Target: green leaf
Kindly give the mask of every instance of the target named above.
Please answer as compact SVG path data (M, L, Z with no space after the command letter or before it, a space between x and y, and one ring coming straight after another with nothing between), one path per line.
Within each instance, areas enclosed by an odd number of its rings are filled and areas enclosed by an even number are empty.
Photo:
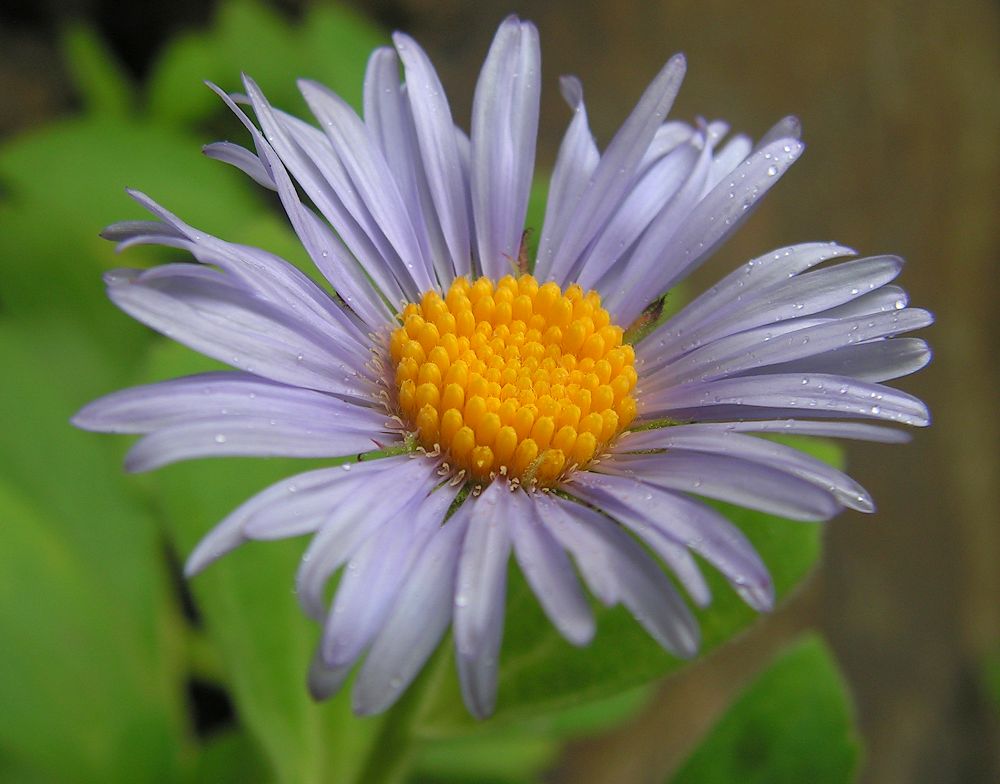
M476 782L511 782L534 781L553 763L564 741L601 732L628 720L649 700L650 688L643 686L608 698L587 703L555 713L545 714L483 734L463 735L416 743L419 750L413 763L414 781L441 782L459 781ZM416 736L420 735L420 726L413 726L410 732Z
M356 107L360 107L364 72L368 56L375 47L386 43L385 37L371 24L353 12L337 6L313 6L300 23L292 25L264 5L248 0L232 0L222 5L213 26L208 30L179 37L167 45L153 70L148 89L149 112L156 121L173 125L193 125L223 110L221 101L201 84L206 78L230 90L243 91L239 81L241 71L253 76L273 104L301 116L308 116L307 108L296 86L297 78L314 78L324 83Z
M69 72L82 99L86 111L95 115L123 117L130 113L134 98L129 80L104 43L93 30L85 26L75 25L64 31L63 46Z
M242 784L260 780L260 773L267 764L260 758L257 746L245 734L236 732L226 732L210 738L199 749L195 763L185 780L185 784Z
M986 658L982 670L983 680L986 692L992 703L995 713L1000 717L1000 653L995 653Z
M853 781L861 757L861 744L853 725L853 710L846 686L827 647L817 635L808 635L782 654L738 699L673 779L673 784L729 784L734 781L743 784L842 784Z
M176 644L177 615L168 590L158 531L144 507L126 490L116 450L71 426L68 417L114 375L102 351L71 323L53 318L0 326L0 361L6 372L0 391L0 406L8 414L0 431L0 612L5 640L0 649L0 770L16 771L14 780L40 779L70 782L167 782L177 780L187 742Z
M422 713L418 732L425 737L449 736L461 732L486 732L496 727L532 719L632 689L681 668L688 664L665 653L623 608L597 609L598 631L592 645L578 649L565 642L543 614L520 574L512 567L501 661L498 707L493 717L483 723L471 719L462 705L455 676L445 677ZM769 568L779 600L787 596L816 564L820 551L821 528L725 504L715 505L749 537ZM704 610L696 610L703 636L703 655L752 624L758 614L746 606L718 573L706 565L705 574L714 594L713 604ZM832 464L840 463L840 450L829 442L812 439L797 439L794 445Z
M205 625L205 633L217 652L226 684L232 693L242 724L260 747L278 781L297 784L356 781L378 731L381 718L357 719L350 713L348 688L327 703L317 704L309 698L305 682L309 661L318 636L317 625L305 617L294 594L294 575L304 544L300 541L251 543L213 564L190 582ZM157 499L170 534L183 558L212 527L244 500L281 478L316 467L315 461L251 460L198 460L168 467L146 478ZM174 344L159 343L152 354L150 378L166 378L204 370L213 364Z

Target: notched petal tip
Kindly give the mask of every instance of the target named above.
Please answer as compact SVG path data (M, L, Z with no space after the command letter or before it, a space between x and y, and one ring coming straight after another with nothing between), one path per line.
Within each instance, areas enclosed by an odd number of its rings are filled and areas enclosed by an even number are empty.
M746 583L733 585L736 592L747 605L759 613L769 613L774 609L775 601L775 592L773 583L769 578L757 584Z
M105 284L110 290L137 281L142 274L142 270L127 268L117 268L103 273L102 278Z
M335 694L341 688L349 673L352 665L331 668L325 665L323 659L318 650L312 659L309 669L307 679L307 687L311 698L317 702L325 701Z

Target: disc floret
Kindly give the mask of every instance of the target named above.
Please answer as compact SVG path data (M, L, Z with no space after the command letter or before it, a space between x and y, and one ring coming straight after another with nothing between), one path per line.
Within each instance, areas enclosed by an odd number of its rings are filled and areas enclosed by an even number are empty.
M598 294L574 284L563 290L553 281L541 285L528 274L519 277L505 276L495 283L485 276L473 281L459 276L443 295L433 290L403 308L389 342L398 411L425 450L443 452L451 468L481 481L503 474L527 486L553 484L573 468L588 465L636 416L636 404L632 394L637 380L633 347L622 342L623 329L613 323Z

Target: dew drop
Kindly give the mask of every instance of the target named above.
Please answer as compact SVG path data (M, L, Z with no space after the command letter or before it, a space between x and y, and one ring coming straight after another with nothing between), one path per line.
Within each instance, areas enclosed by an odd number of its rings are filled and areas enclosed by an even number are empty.
M771 164L766 171L767 175L772 177L777 175L778 171L777 167Z
M222 444L226 442L226 436L223 434L217 434L214 438L214 442L218 444Z

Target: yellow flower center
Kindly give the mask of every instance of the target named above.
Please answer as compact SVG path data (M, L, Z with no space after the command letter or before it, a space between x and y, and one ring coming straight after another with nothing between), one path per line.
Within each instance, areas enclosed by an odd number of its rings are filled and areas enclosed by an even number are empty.
M517 279L507 275L496 283L484 277L472 282L460 276L442 297L436 290L424 293L419 303L406 304L399 318L402 325L392 333L388 347L393 361L399 413L428 452L439 448L452 468L480 481L503 474L528 486L553 484L568 471L588 464L636 415L636 403L631 394L637 380L633 347L622 343L623 328L613 324L596 291L583 292L575 283L563 291L553 281L540 286L534 276L524 275Z

